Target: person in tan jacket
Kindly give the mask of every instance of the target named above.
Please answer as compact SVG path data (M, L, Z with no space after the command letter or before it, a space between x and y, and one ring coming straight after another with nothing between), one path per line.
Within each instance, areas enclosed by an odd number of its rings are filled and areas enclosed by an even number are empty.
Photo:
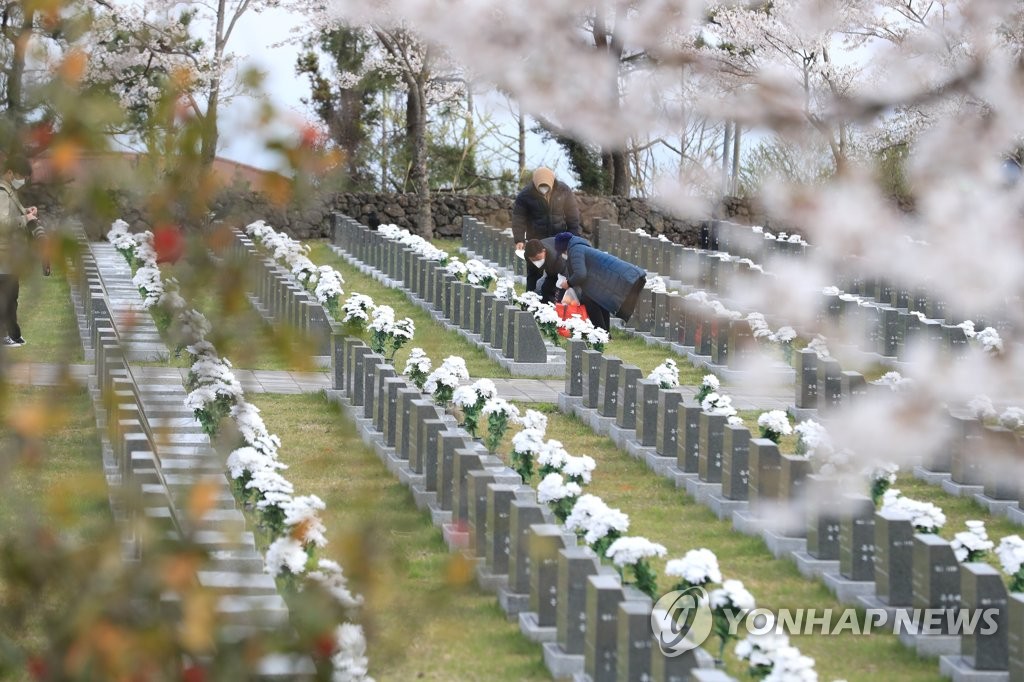
M0 179L0 335L0 346L17 347L25 344L17 318L20 271L25 268L27 250L26 246L29 235L37 239L44 239L45 233L38 221L38 209L34 206L25 209L16 193L31 177L32 169L26 158L16 155L9 155L4 161L2 175ZM49 265L44 263L44 275L49 275Z

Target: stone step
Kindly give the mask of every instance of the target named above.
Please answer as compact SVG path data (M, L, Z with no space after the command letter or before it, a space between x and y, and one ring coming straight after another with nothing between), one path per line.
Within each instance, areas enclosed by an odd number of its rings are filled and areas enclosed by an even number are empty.
M273 577L264 572L216 571L203 570L198 572L198 578L201 585L225 593L245 596L278 595L276 583Z
M238 624L263 625L274 628L288 626L289 618L287 606L280 594L247 596L243 595L226 595L219 600L217 610L225 624Z

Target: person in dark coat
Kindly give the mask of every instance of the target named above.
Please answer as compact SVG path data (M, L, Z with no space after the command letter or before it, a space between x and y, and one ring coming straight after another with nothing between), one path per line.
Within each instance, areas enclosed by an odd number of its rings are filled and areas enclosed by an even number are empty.
M526 241L533 239L542 240L566 231L576 235L580 234L580 216L576 198L572 190L564 183L556 179L552 170L541 166L533 173L532 182L521 190L515 199L512 215L512 231L516 250L523 249Z
M538 293L544 302L556 302L560 298L556 286L557 275L564 273L564 261L557 256L554 236L541 240L532 239L525 243L525 257L527 264L527 275L526 290Z
M567 281L562 288L571 286L580 291L580 299L586 308L589 318L594 325L609 331L611 313L627 322L634 310L638 297L646 282L646 272L637 266L595 248L586 239L564 231L555 237L556 252L565 260L565 273Z

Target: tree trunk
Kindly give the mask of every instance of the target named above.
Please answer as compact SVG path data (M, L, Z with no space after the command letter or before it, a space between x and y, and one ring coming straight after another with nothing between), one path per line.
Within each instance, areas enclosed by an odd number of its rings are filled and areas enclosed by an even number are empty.
M20 132L24 122L24 75L27 49L32 33L35 9L25 9L19 30L14 39L14 48L11 66L8 76L7 89L7 114L10 121L12 137L16 140L20 139Z
M734 125L733 154L731 181L731 192L734 196L739 194L739 175L741 152L741 125L737 121Z
M724 130L722 158L722 191L723 195L728 194L729 170L729 165L731 153L732 124L726 120Z
M525 116L520 105L518 119L518 175L517 182L521 182L526 175L526 153L525 149L526 143L526 137Z
M612 189L611 195L618 196L628 197L630 192L630 173L627 155L626 151L620 149L611 151L612 166L613 170Z
M415 87L410 88L407 112L408 116L407 123L408 144L411 154L409 167L410 173L410 180L419 202L419 209L417 213L417 233L427 238L433 237L433 225L430 201L430 191L427 168L426 129L426 77L422 75L413 83Z

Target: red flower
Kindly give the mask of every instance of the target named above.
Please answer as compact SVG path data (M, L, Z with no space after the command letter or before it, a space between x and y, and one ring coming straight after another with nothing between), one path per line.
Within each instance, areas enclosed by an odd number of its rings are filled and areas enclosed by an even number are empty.
M174 225L160 225L153 229L153 240L158 262L169 262L173 263L180 259L184 252L184 239L179 228Z

